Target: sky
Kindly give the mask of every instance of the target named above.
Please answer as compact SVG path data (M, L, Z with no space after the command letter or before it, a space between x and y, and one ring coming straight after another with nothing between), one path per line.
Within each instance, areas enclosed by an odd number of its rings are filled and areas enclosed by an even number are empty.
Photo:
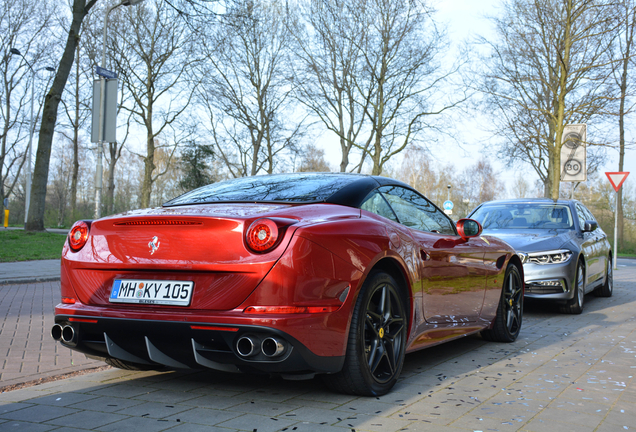
M492 31L492 26L486 16L498 14L501 0L438 0L436 7L438 12L436 16L437 20L448 23L449 36L453 44L458 44L474 35L488 36ZM432 157L442 165L452 163L459 171L473 164L482 156L482 148L487 145L488 135L479 123L473 120L461 118L456 120L456 124L461 126L460 134L461 148L455 144L436 147L444 150L433 149ZM632 189L636 187L636 146L626 151L624 171L631 172L623 187ZM520 169L509 169L491 156L489 160L504 182L513 182ZM333 169L337 169L340 159L340 149L336 142L330 143L322 143L326 157ZM618 171L618 151L612 149L607 152L607 162L601 170L601 176L609 183L603 172L611 172ZM536 174L530 165L526 165L527 169L523 169L523 175L531 183L538 179ZM570 187L562 183L562 188Z

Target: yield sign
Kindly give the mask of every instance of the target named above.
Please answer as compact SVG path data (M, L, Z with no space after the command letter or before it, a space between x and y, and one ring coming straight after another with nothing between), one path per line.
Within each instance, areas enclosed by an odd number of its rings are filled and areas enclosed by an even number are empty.
M630 172L607 172L605 173L616 192L618 192L622 185L626 179Z

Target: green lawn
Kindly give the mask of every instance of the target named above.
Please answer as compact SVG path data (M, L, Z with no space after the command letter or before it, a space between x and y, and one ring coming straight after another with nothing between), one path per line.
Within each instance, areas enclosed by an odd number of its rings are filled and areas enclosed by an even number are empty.
M61 258L62 247L66 239L66 235L44 232L33 233L20 230L7 230L0 227L0 262L10 262Z

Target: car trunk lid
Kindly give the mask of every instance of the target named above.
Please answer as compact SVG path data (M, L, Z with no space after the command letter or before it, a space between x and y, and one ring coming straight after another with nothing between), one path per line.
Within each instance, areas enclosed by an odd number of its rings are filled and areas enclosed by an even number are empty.
M245 247L244 232L252 221L266 214L288 206L275 204L189 206L176 208L143 210L93 221L87 243L79 252L64 251L63 262L70 281L80 301L85 304L125 307L140 306L126 302L114 304L110 298L116 280L151 281L194 281L192 297L187 307L196 309L227 310L235 308L252 292L282 254L290 240L293 229L287 229L280 245L270 252L256 255ZM153 307L167 308L184 306L164 305L147 305Z

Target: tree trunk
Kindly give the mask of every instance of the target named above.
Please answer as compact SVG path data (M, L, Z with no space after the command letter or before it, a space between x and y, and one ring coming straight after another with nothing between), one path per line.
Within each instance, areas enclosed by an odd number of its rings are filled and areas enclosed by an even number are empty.
M80 90L80 67L79 56L80 48L78 43L77 50L76 75L75 98L75 120L73 123L73 155L71 181L70 196L70 202L71 224L75 221L76 216L77 194L77 187L79 172L79 140L80 106L79 94Z
M625 135L624 126L625 106L626 91L627 85L626 85L628 57L625 58L624 65L624 71L621 86L621 95L619 117L619 160L618 171L623 172L624 167L625 145ZM623 188L621 187L617 193L618 194L617 205L617 214L618 226L614 228L617 229L617 235L619 244L621 249L624 247L624 241L623 237L624 227L624 221L622 196Z
M625 102L627 85L626 81L627 77L627 70L629 58L629 50L628 53L624 60L624 66L621 84L621 95L619 113L619 164L618 171L623 173L624 166L625 144L624 118L625 114ZM621 250L624 246L623 234L624 230L624 221L622 195L623 188L622 187L618 190L617 205L617 216L618 226L616 227L618 240Z
M549 198L555 200L559 199L561 175L560 169L561 161L560 160L564 126L566 121L565 115L566 97L568 93L568 89L570 61L570 52L572 48L572 38L571 38L573 19L572 13L573 5L571 1L567 1L567 14L565 26L564 47L563 51L558 61L559 81L559 89L556 100L555 139L554 145L551 147L552 153L549 159L549 172L550 194Z
M52 85L45 99L43 110L34 170L33 175L29 215L25 230L30 231L44 231L44 217L47 185L53 136L57 118L58 107L74 61L75 49L79 40L80 29L84 18L97 0L73 0L73 17L68 34L67 42Z
M347 146L347 144L345 140L341 136L340 141L340 142L342 154L340 166L340 172L346 172L347 167L349 164L349 152L350 146Z
M9 96L5 96L5 119L3 127L2 136L0 143L0 208L2 211L0 218L4 219L4 204L5 192L4 185L3 168L5 165L5 161L7 141L7 136L9 129L9 122L11 109L10 100L10 96L9 91L5 93ZM19 176L19 170L17 174Z
M623 172L624 167L625 145L625 132L624 128L625 108L625 103L627 95L627 86L631 49L633 43L634 27L636 24L636 11L631 11L627 8L625 19L625 51L622 62L623 69L621 74L620 91L619 122L619 162L618 171ZM619 245L621 249L624 247L624 226L623 203L622 196L623 188L621 187L618 192L617 207L617 212L618 226L616 226ZM631 23L630 20L630 13L631 15Z
M146 125L148 129L147 136L147 155L144 161L144 176L141 194L141 207L144 208L150 207L151 196L153 179L152 174L156 167L154 163L154 159L155 145L151 122Z

